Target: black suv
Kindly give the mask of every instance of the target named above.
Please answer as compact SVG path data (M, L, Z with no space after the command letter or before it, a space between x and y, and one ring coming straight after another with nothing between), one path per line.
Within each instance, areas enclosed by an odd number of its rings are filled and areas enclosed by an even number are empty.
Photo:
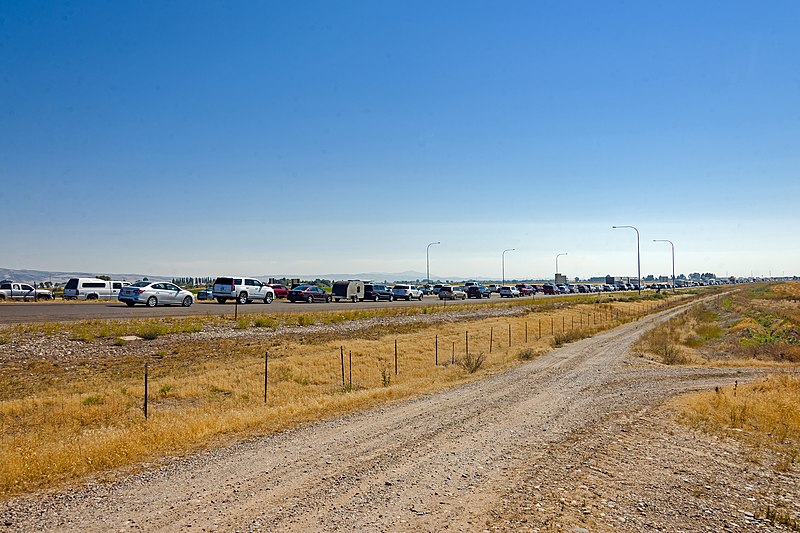
M491 290L484 286L480 285L472 285L467 288L466 294L468 298L475 298L479 299L491 297Z
M365 284L364 289L364 300L371 300L376 302L382 300L392 301L394 298L390 288L385 285L379 284Z

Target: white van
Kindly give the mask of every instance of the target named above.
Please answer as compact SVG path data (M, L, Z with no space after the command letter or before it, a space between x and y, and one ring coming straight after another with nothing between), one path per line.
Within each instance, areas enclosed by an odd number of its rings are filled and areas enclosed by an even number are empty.
M63 297L66 300L74 299L83 300L116 300L121 289L130 283L124 281L114 280L108 281L96 278L71 278L65 286Z

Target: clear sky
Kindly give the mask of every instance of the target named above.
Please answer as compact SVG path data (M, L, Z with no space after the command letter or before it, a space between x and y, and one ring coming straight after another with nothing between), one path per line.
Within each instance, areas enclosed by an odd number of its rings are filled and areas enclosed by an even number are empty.
M433 275L499 277L504 248L506 277L551 277L557 252L561 271L570 276L636 273L636 232L611 225L634 225L641 231L642 275L670 273L670 246L652 239L672 239L679 273L712 271L720 275L800 275L800 2L474 1L109 2L4 0L0 5L0 191L0 267L173 275L272 274L425 270L425 246L430 242Z

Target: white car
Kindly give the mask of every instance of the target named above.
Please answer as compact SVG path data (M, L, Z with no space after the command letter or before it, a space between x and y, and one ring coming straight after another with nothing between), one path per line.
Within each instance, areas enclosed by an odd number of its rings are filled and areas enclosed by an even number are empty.
M229 299L234 300L243 305L251 302L255 300L261 300L266 304L271 304L275 298L275 293L273 288L257 279L244 277L235 277L223 276L216 279L213 286L212 295L219 303L224 303Z
M131 307L138 303L143 304L149 307L155 307L158 305L181 305L184 307L190 307L194 302L194 298L191 292L169 282L139 281L130 285L123 287L118 296L118 300Z
M513 298L521 296L520 292L517 287L513 286L502 286L499 291L500 298L504 297Z
M392 295L395 300L402 299L409 301L412 299L423 300L423 291L414 285L396 284L392 289Z

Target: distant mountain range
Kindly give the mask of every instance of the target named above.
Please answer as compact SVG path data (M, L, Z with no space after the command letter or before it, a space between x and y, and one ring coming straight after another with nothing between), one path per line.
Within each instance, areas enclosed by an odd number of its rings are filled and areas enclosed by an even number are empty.
M40 283L50 281L55 284L62 283L73 277L95 277L99 275L108 275L113 279L133 281L142 279L146 277L151 280L170 280L174 277L183 277L185 274L176 274L172 276L136 273L83 272L49 271L25 269L16 269L0 268L0 279L9 280ZM371 272L351 274L344 273L338 274L291 274L255 275L258 279L266 280L271 277L280 278L284 277L288 279L297 278L304 280L324 279L331 280L339 280L354 279L393 282L398 281L412 281L421 280L427 277L425 273L414 271L406 271L397 273L377 272ZM468 278L431 276L436 280L462 281L482 278Z

